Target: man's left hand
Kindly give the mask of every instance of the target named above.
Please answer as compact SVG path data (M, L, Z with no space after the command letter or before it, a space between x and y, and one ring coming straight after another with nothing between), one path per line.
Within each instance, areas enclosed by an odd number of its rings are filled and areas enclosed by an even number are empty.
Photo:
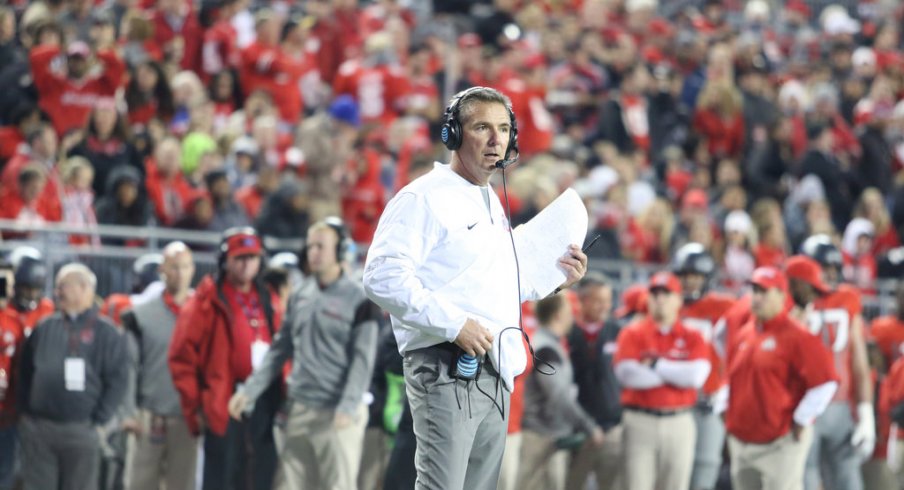
M573 244L569 246L568 253L559 260L559 264L562 268L566 275L566 281L558 289L565 289L576 283L583 278L586 272L588 259L579 246Z

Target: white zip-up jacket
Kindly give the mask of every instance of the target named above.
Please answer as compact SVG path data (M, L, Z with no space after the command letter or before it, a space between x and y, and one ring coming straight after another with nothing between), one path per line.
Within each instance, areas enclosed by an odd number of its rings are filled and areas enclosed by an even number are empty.
M520 309L517 269L509 232L510 227L500 200L490 187L488 209L481 187L470 183L451 169L450 165L437 162L432 171L404 187L387 205L378 225L373 242L368 252L363 279L366 292L373 301L390 313L394 333L401 353L454 340L468 318L476 320L494 335L494 347L489 353L493 363L509 390L513 390L513 379L526 367L526 354L518 328ZM522 273L520 284L520 301L537 299L541 296ZM522 263L531 257L520 257Z

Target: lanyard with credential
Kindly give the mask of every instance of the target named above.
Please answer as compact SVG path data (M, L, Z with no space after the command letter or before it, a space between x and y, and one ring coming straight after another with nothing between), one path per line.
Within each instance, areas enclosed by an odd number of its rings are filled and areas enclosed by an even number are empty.
M96 320L96 315L90 313L83 328L79 329L77 327L72 320L67 315L64 319L64 325L67 333L68 341L67 357L80 357L80 350L79 346L81 338L84 334L82 332L91 330L90 335L93 335L93 330Z

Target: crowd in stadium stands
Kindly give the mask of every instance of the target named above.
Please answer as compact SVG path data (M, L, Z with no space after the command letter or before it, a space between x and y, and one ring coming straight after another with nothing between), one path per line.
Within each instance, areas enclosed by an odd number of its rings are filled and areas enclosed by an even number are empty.
M399 189L447 158L438 137L449 95L474 85L492 86L511 98L519 129L520 163L506 172L513 224L525 223L568 186L577 189L590 212L590 236L602 235L591 256L667 266L688 243L712 259L719 289L737 297L760 267L784 268L809 237L820 235L839 252L839 278L865 297L876 292L879 277L900 278L904 270L904 8L896 0L435 0L196 0L10 0L0 8L0 217L29 226L58 221L85 228L69 237L71 247L144 246L142 239L98 237L93 225L153 226L218 232L253 225L269 253L300 251L310 224L341 215L351 240L366 250L385 204ZM866 332L874 381L887 387L870 400L851 395L847 402L874 403L879 410L876 458L885 462L890 423L903 397L904 364L896 363L904 336L904 296L898 291L898 316L878 318ZM53 307L40 299L40 260L18 259L0 268L18 286L7 308L28 333ZM573 299L578 324L591 345L611 317L611 290L594 282ZM607 291L599 315L581 316L596 285ZM605 431L620 427L621 409L591 414ZM641 289L621 296L624 312L642 311ZM379 468L365 465L360 489L382 479ZM577 385L598 375L575 359ZM0 436L13 420L11 408L0 404ZM3 231L3 240L28 238L28 231ZM580 394L583 407L593 411L595 395ZM582 479L595 463L579 458ZM597 463L598 483L610 480ZM0 394L8 376L0 364ZM85 279L84 270L67 270L70 276ZM603 343L614 350L614 335Z

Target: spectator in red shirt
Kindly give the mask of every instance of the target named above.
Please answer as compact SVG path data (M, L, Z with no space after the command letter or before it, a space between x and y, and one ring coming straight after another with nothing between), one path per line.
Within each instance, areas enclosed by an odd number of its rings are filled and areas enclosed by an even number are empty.
M18 182L21 171L29 164L35 164L42 171L46 185L40 197L42 213L46 213L51 221L59 221L62 216L59 198L59 180L56 166L57 160L58 142L56 134L50 125L42 123L27 137L28 146L20 148L19 153L7 163L3 170L2 177L2 188L13 194L18 194Z
M891 220L890 214L886 206L881 192L875 188L867 188L861 195L854 212L855 216L868 219L873 225L875 230L875 234L871 254L877 257L891 249L900 246L900 243L897 231Z
M237 0L221 0L218 5L217 20L213 25L204 32L202 52L202 78L206 81L222 71L239 68L240 54L238 44L238 34L232 23L232 18L242 8L242 3Z
M165 61L185 70L190 70L196 73L200 73L201 63L201 45L203 33L195 12L190 1L184 0L158 0L152 18L154 26L154 39L157 45L163 47Z
M181 154L182 150L177 139L169 137L158 143L153 156L145 162L147 177L145 184L148 196L153 205L158 222L165 226L172 226L181 217L192 194L194 192L182 172Z
M0 301L0 486L11 489L15 482L16 471L18 464L18 436L16 426L17 418L15 389L18 378L18 369L21 349L25 339L24 329L14 314L7 310L10 298L13 292L14 279L12 265L4 260L0 262L0 275L4 289Z
M4 188L0 198L3 203L0 213L0 218L15 220L19 224L28 227L39 227L48 221L55 221L44 206L40 199L46 184L46 178L39 164L33 163L25 166L19 173L18 184L15 189ZM6 239L23 236L19 234L4 233ZM24 236L28 236L27 232Z
M742 110L743 99L740 92L731 81L709 82L701 92L698 99L697 108L693 121L693 128L707 141L710 154L716 158L735 158L740 157L744 141L744 122Z
M350 160L349 176L353 182L350 188L345 191L342 203L344 221L348 224L352 239L358 243L369 244L372 240L379 219L386 203L384 187L380 181L381 161L379 153L370 149L365 149Z
M246 96L258 90L266 91L271 96L283 122L293 125L299 121L303 107L298 81L305 67L304 63L293 59L284 53L279 43L283 24L281 18L269 10L260 10L256 16L256 24L257 40L241 52L240 76L244 92Z
M132 70L130 80L125 91L125 99L128 110L128 119L133 129L146 126L152 118L157 118L168 124L175 112L173 94L162 66L157 61L149 60L142 63Z
M62 135L73 129L81 128L86 122L91 109L101 97L112 97L124 82L125 66L113 50L98 50L96 57L103 67L98 71L92 69L94 64L89 46L83 42L77 41L67 45L65 57L65 68L53 62L61 53L61 47L55 44L39 45L32 49L30 55L32 73L39 96L40 107L49 115L58 134Z
M13 110L9 117L4 119L12 124L6 126L0 127L0 167L8 161L19 152L21 145L26 144L26 136L35 129L40 121L40 113L37 107L26 101L22 101Z
M258 168L256 181L253 184L247 185L237 190L235 196L237 202L242 206L246 213L252 221L256 220L260 213L264 202L276 189L279 184L279 174L276 168L268 165L262 165Z
M365 46L366 56L362 59L351 59L342 64L333 84L334 95L351 95L359 103L361 119L365 123L373 123L389 124L402 112L410 82L397 61L395 51L390 34L386 32L378 32L368 38Z

